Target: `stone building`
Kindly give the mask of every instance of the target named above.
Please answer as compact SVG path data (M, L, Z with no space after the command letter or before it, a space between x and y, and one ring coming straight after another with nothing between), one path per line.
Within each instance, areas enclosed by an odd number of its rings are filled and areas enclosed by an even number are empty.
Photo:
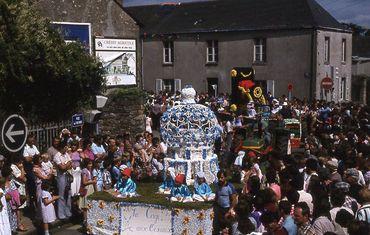
M230 71L234 67L253 67L257 73L255 77L259 84L276 96L287 94L289 84L293 85L292 95L300 98L317 99L325 99L329 101L341 101L350 100L352 40L352 33L346 29L314 0L229 0L227 1L216 1L142 6L125 8L128 13L138 22L142 25L140 35L143 42L142 63L143 86L146 90L157 91L166 90L173 92L181 89L185 84L190 84L199 92L207 92L211 95L218 93L229 93L231 89ZM321 86L321 80L326 77L330 77L334 85L330 91L324 91Z
M370 36L356 36L353 40L353 45L352 68L352 77L353 77L352 81L353 101L365 104L369 104L370 102L370 42Z
M80 41L87 47L91 54L100 58L105 58L101 61L107 72L106 76L107 80L107 91L104 95L109 98L105 107L94 107L100 110L88 110L84 112L85 123L83 129L89 133L104 133L114 135L121 134L127 131L136 134L145 130L144 100L127 94L122 97L116 98L117 87L123 87L120 85L126 85L141 86L141 50L140 31L139 26L135 20L125 12L122 6L122 1L118 0L66 0L62 1L58 0L37 0L32 2L43 16L47 17L55 27L59 30L66 41ZM130 76L130 83L121 83L117 82L125 79ZM109 81L108 75L113 78Z

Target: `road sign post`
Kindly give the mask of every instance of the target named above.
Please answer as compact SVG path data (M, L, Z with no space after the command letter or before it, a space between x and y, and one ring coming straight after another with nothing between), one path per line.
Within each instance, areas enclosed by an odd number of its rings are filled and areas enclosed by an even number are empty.
M322 88L326 91L328 91L332 89L334 84L332 79L330 77L326 77L322 79L321 84Z
M28 130L26 121L20 115L14 114L8 117L3 124L2 129L1 135L3 144L6 149L11 152L17 152L22 149L26 142L27 137L28 133Z

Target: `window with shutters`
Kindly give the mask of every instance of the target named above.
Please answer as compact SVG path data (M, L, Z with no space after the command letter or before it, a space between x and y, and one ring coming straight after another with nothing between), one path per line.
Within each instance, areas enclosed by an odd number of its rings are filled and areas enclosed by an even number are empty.
M329 37L325 37L324 50L324 61L325 63L329 63L330 61L330 39Z
M174 60L174 45L173 41L164 41L163 44L163 63L166 64L173 64Z
M218 41L214 40L211 40L207 41L207 63L213 63L213 64L218 62Z
M266 39L264 38L258 38L254 40L254 62L257 63L262 63L266 62Z
M346 43L346 39L342 39L342 62L344 63L346 62L347 50L346 52L347 47Z

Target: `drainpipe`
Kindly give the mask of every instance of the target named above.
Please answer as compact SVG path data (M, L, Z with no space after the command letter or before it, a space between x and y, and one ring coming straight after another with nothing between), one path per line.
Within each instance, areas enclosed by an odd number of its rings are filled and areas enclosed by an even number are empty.
M316 52L317 44L316 46L317 33L315 28L313 28L311 36L311 64L310 68L311 72L310 82L309 87L310 85L309 97L309 101L313 101L315 99L316 87L316 70L315 72L316 64Z

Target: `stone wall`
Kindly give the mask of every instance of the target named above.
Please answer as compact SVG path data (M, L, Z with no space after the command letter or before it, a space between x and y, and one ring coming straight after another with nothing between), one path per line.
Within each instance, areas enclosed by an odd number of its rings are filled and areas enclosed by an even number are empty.
M145 130L145 111L144 104L145 100L143 96L139 94L121 94L117 95L115 91L114 93L108 95L108 100L105 106L102 111L103 113L101 118L99 122L100 131L101 133L115 136L126 132L130 132L133 138L136 134L143 133Z

